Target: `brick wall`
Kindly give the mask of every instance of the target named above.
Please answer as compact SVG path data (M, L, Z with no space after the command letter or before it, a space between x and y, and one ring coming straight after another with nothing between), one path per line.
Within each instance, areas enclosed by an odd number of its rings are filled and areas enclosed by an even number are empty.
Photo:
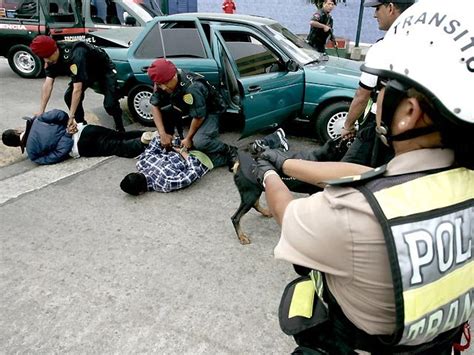
M307 34L309 30L309 21L312 15L315 11L315 6L310 4L305 0L234 0L237 8L237 13L270 17L276 20L296 34ZM342 3L338 4L332 13L334 20L334 32L336 36L346 38L351 41L355 41L360 0L346 0L346 4ZM373 17L373 8L364 8L363 24L362 28L360 41L363 43L373 43L379 38L383 36L383 32L379 31L377 22ZM221 7L223 0L198 0L198 11L203 12L222 12Z

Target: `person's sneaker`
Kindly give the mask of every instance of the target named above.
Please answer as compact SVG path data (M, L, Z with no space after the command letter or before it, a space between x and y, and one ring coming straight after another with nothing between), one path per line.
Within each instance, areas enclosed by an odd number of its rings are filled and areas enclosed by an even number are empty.
M287 138L286 140L286 135L283 129L281 128L280 127L277 131L272 134L266 137L273 138L274 138L275 133L278 138L277 140L273 140L272 142L276 144L273 147L271 143L269 143L269 147L270 149L281 148L285 151L289 151L289 144Z
M258 154L262 152L267 149L277 149L279 148L285 151L289 151L289 145L284 131L281 127L279 129L261 139L256 140L250 145L250 150L252 154Z
M141 142L146 145L147 145L150 143L153 138L157 137L158 133L157 131L146 131L145 133L144 131L141 137Z
M235 165L238 161L238 148L234 146L230 145L227 145L227 150L228 148L227 155L227 164L229 171L233 171L234 164Z

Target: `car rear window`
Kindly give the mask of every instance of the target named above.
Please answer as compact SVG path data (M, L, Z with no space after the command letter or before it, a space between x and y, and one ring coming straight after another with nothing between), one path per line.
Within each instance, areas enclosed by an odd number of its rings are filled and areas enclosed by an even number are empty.
M204 46L198 31L195 27L163 28L160 31L159 22L147 35L135 53L136 58L144 59L149 58L151 59L165 56L168 57L182 57L203 58L207 58ZM162 44L161 36L163 36L163 42ZM163 52L163 43L165 48ZM191 21L190 24L195 25Z

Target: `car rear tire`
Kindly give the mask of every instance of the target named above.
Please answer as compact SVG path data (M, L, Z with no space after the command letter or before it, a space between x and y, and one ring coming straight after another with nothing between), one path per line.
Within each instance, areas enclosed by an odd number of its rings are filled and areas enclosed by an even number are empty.
M29 47L25 45L20 44L11 47L8 54L8 61L11 68L15 73L24 78L37 78L42 74L43 70L43 61L39 57L32 53Z
M150 86L141 85L133 88L129 93L127 98L127 102L130 113L135 121L140 123L145 126L155 126L153 119L151 108L150 99L152 95L153 90Z
M316 134L320 141L323 143L331 139L334 139L340 136L350 105L350 102L345 101L341 101L329 105L322 110L317 117L315 122Z

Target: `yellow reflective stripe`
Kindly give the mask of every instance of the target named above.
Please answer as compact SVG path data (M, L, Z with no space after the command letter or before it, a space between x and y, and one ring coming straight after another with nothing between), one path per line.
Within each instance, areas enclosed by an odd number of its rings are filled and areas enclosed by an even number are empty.
M324 286L323 282L323 278L322 273L316 270L312 270L310 273L310 276L313 283L313 286L315 290L317 295L322 299L323 297Z
M425 286L403 292L405 315L405 324L410 323L426 315L471 290L474 286L474 262L472 261L466 265L456 270L442 278Z
M420 178L376 192L374 194L388 220L403 216L411 215L436 209L463 202L470 199L474 199L474 171L463 168L459 168ZM449 194L445 193L449 190Z
M303 281L296 284L290 305L288 318L299 316L307 318L311 318L313 311L313 305L315 294L315 290L312 279L311 280Z
M373 103L373 101L371 97L367 103L366 107L364 111L364 120L365 118L370 111Z

